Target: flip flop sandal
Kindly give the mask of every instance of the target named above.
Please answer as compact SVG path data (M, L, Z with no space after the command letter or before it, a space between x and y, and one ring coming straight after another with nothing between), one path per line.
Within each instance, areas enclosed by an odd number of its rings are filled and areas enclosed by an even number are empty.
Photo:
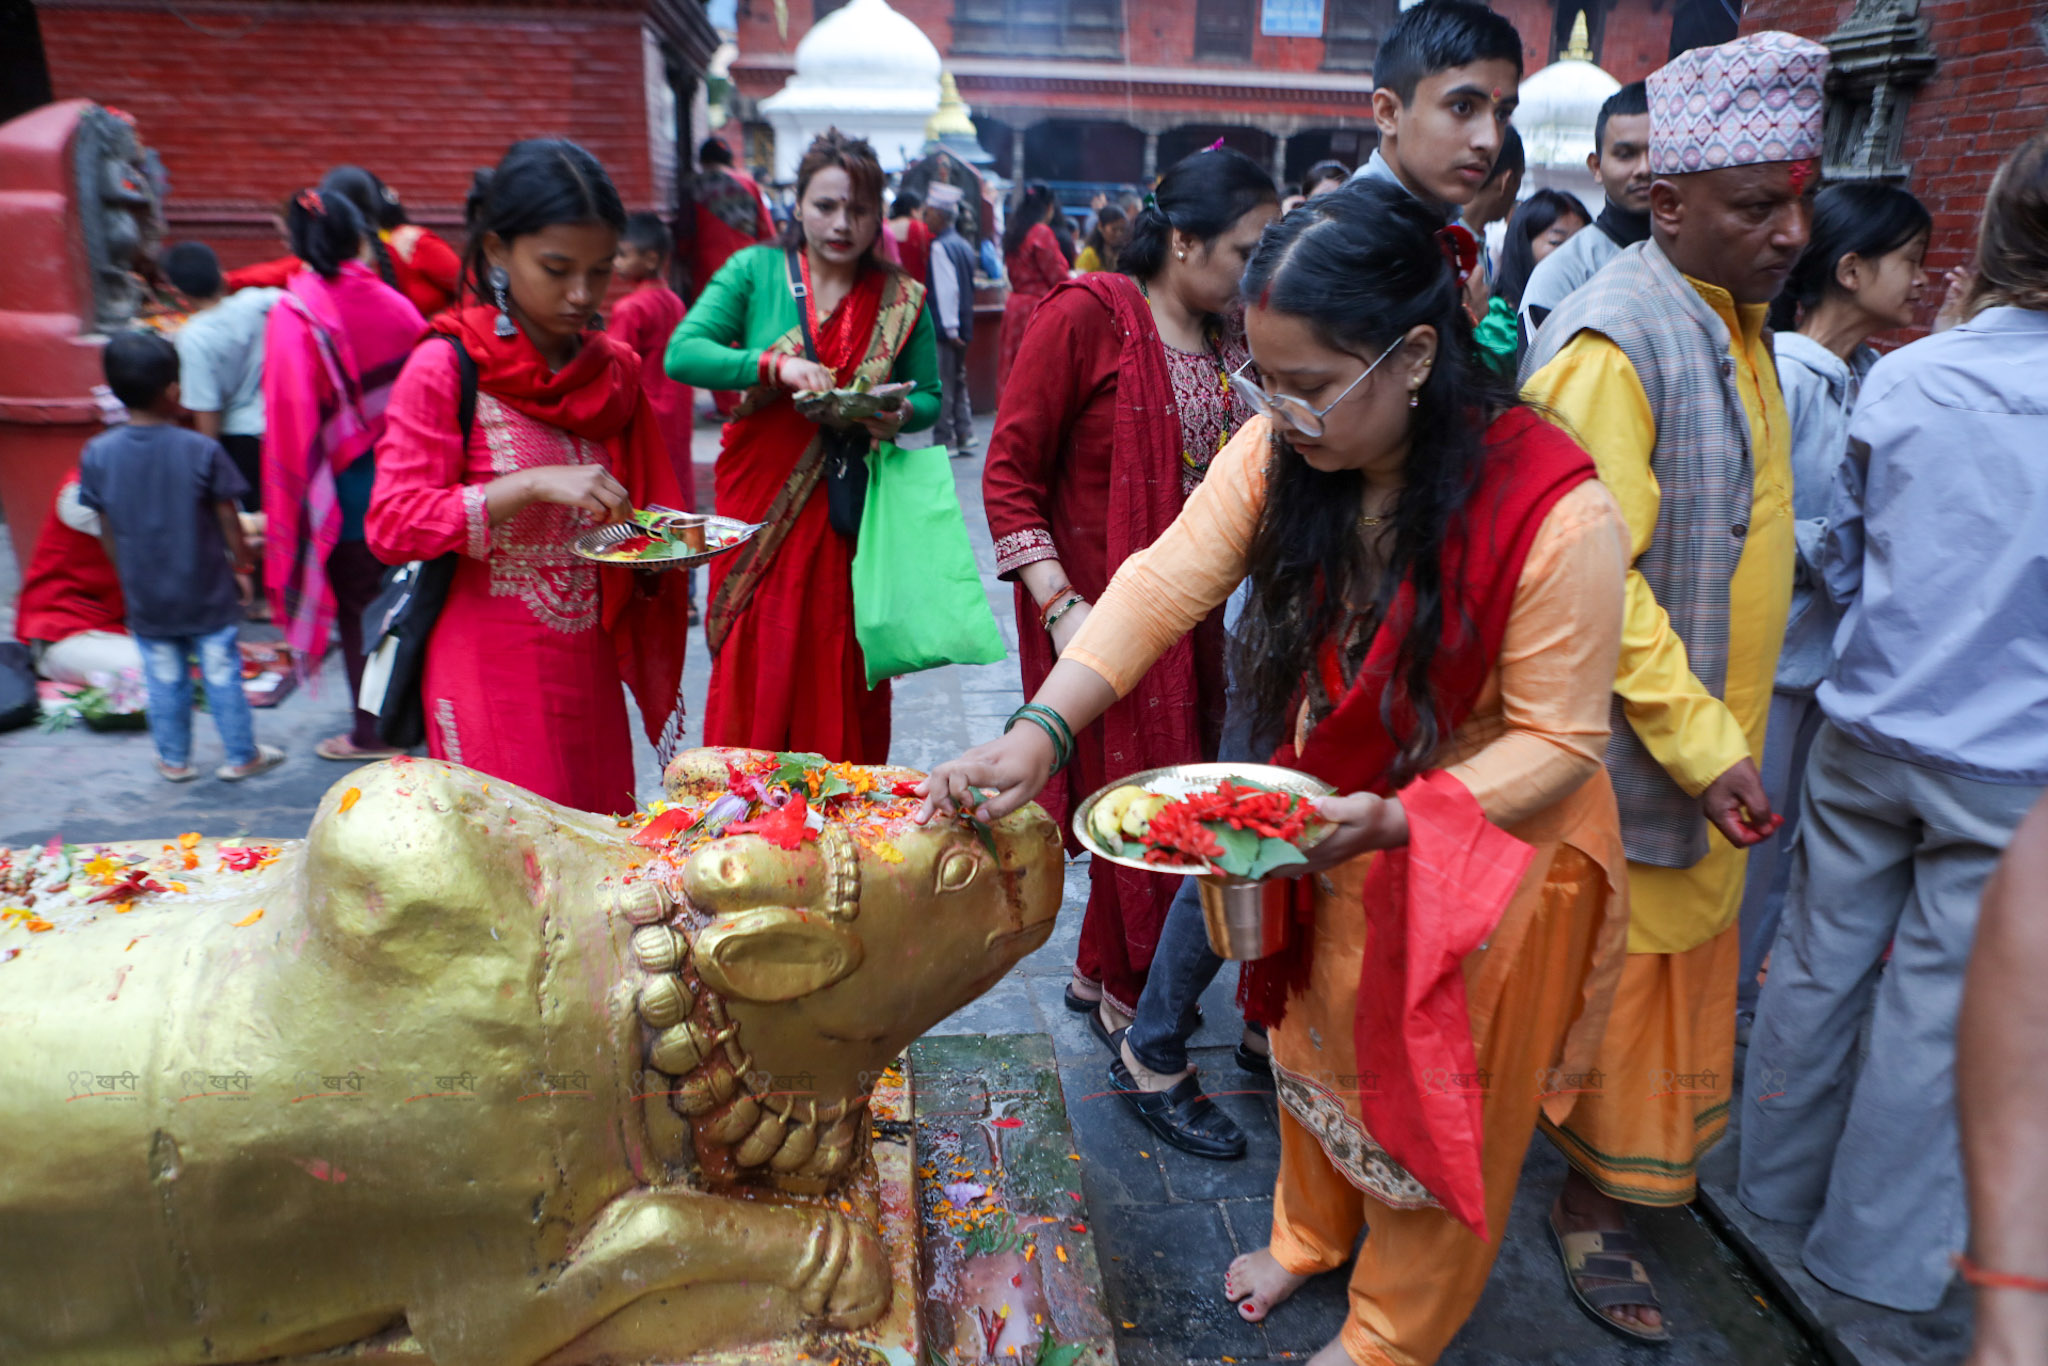
M1077 995L1070 980L1066 987L1063 996L1063 1004L1068 1011L1078 1014L1086 1014L1096 1011L1100 999L1090 1000Z
M1235 1047L1234 1058L1236 1066L1244 1072L1259 1076L1272 1077L1270 1054L1260 1053L1241 1042Z
M405 753L404 749L385 747L370 749L357 749L351 744L336 737L331 737L315 745L314 752L321 759L339 762L369 762L396 757Z
M1245 1156L1248 1141L1232 1119L1202 1092L1197 1074L1191 1074L1164 1092L1142 1092L1120 1055L1122 1030L1111 1039L1114 1056L1107 1072L1112 1086L1140 1120L1162 1141L1193 1155L1214 1160L1237 1160Z
M1627 1307L1663 1309L1642 1260L1645 1248L1631 1233L1616 1231L1560 1232L1552 1215L1545 1221L1567 1277L1568 1286L1577 1302L1595 1321L1616 1334L1644 1343L1667 1344L1671 1341L1668 1319L1653 1331L1631 1326L1612 1318L1606 1310ZM1587 1278L1615 1283L1588 1287L1581 1282Z

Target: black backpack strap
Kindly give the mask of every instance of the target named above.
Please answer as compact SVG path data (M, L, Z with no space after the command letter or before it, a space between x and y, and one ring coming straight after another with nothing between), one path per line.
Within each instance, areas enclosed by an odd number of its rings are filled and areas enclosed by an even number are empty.
M456 356L459 379L458 424L466 449L473 429L478 391L478 372L474 361L458 336L440 332L441 337L450 343Z
M818 358L812 327L809 292L804 280L797 250L789 248L786 252L786 260L792 294L795 298L802 334L804 339L806 359L816 363Z

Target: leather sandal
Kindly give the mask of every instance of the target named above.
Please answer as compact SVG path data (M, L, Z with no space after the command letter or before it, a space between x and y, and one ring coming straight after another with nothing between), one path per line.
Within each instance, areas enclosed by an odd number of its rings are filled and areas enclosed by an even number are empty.
M1272 1076L1270 1054L1258 1052L1241 1042L1235 1047L1234 1060L1237 1067L1247 1073L1268 1077Z
M1568 1233L1560 1232L1553 1213L1545 1221L1565 1271L1568 1285L1579 1305L1600 1324L1616 1334L1641 1342L1666 1345L1672 1340L1667 1319L1654 1331L1632 1326L1612 1318L1606 1310L1630 1307L1663 1309L1643 1261L1644 1247L1633 1234L1623 1231L1585 1231ZM1587 1280L1609 1282L1601 1285L1586 1285Z
M1164 1142L1193 1155L1214 1160L1237 1160L1246 1156L1247 1138L1232 1119L1202 1092L1197 1074L1191 1074L1164 1092L1141 1091L1121 1057L1122 1030L1110 1039L1114 1056L1108 1070L1111 1085L1144 1124Z

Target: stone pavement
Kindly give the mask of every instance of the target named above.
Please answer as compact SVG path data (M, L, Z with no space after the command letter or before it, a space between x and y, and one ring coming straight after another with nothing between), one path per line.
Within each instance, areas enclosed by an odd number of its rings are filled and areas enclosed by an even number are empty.
M1059 1000L1076 944L1088 882L1085 862L1069 869L1066 903L1053 939L983 998L933 1031L937 1035L1048 1035L1070 1115L1119 1354L1133 1366L1172 1362L1262 1362L1306 1356L1333 1338L1347 1309L1342 1275L1319 1277L1260 1325L1244 1324L1219 1291L1230 1258L1263 1245L1268 1233L1278 1145L1270 1085L1235 1070L1234 971L1227 969L1204 999L1206 1022L1194 1041L1196 1062L1252 1140L1248 1158L1228 1165L1197 1160L1157 1144L1108 1089L1106 1052ZM1704 1220L1688 1210L1655 1212L1642 1225L1679 1339L1666 1350L1628 1344L1592 1323L1567 1296L1542 1218L1564 1168L1547 1143L1533 1143L1503 1252L1478 1311L1442 1360L1454 1366L1531 1363L1775 1366L1824 1360L1778 1298ZM350 770L311 757L313 742L339 729L345 709L338 661L329 656L317 696L303 690L257 718L261 738L287 746L292 758L273 774L238 785L163 783L152 774L147 735L17 732L0 737L0 843L152 837L176 832L302 834L323 791ZM896 690L894 760L923 768L996 736L1019 700L1015 664L940 669L902 681ZM999 624L1015 647L1009 586L997 583L979 495L979 461L956 464L962 501ZM689 676L691 709L700 716L707 664L701 648L691 655ZM197 722L201 761L217 762L217 744L204 720ZM659 790L651 753L641 746L642 795ZM0 552L0 604L13 602L8 556ZM716 429L696 434L700 462L716 455ZM1842 1361L1858 1359L1849 1344L1831 1339Z

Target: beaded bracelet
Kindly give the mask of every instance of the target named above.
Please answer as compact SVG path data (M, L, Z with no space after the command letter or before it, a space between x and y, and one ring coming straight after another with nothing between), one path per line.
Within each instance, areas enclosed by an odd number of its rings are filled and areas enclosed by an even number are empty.
M1063 617L1085 601L1080 594L1074 593L1067 598L1052 612L1042 619L1043 628L1050 632Z
M1048 629L1055 613L1070 599L1077 599L1082 596L1068 584L1062 584L1050 595L1040 609L1041 625Z

